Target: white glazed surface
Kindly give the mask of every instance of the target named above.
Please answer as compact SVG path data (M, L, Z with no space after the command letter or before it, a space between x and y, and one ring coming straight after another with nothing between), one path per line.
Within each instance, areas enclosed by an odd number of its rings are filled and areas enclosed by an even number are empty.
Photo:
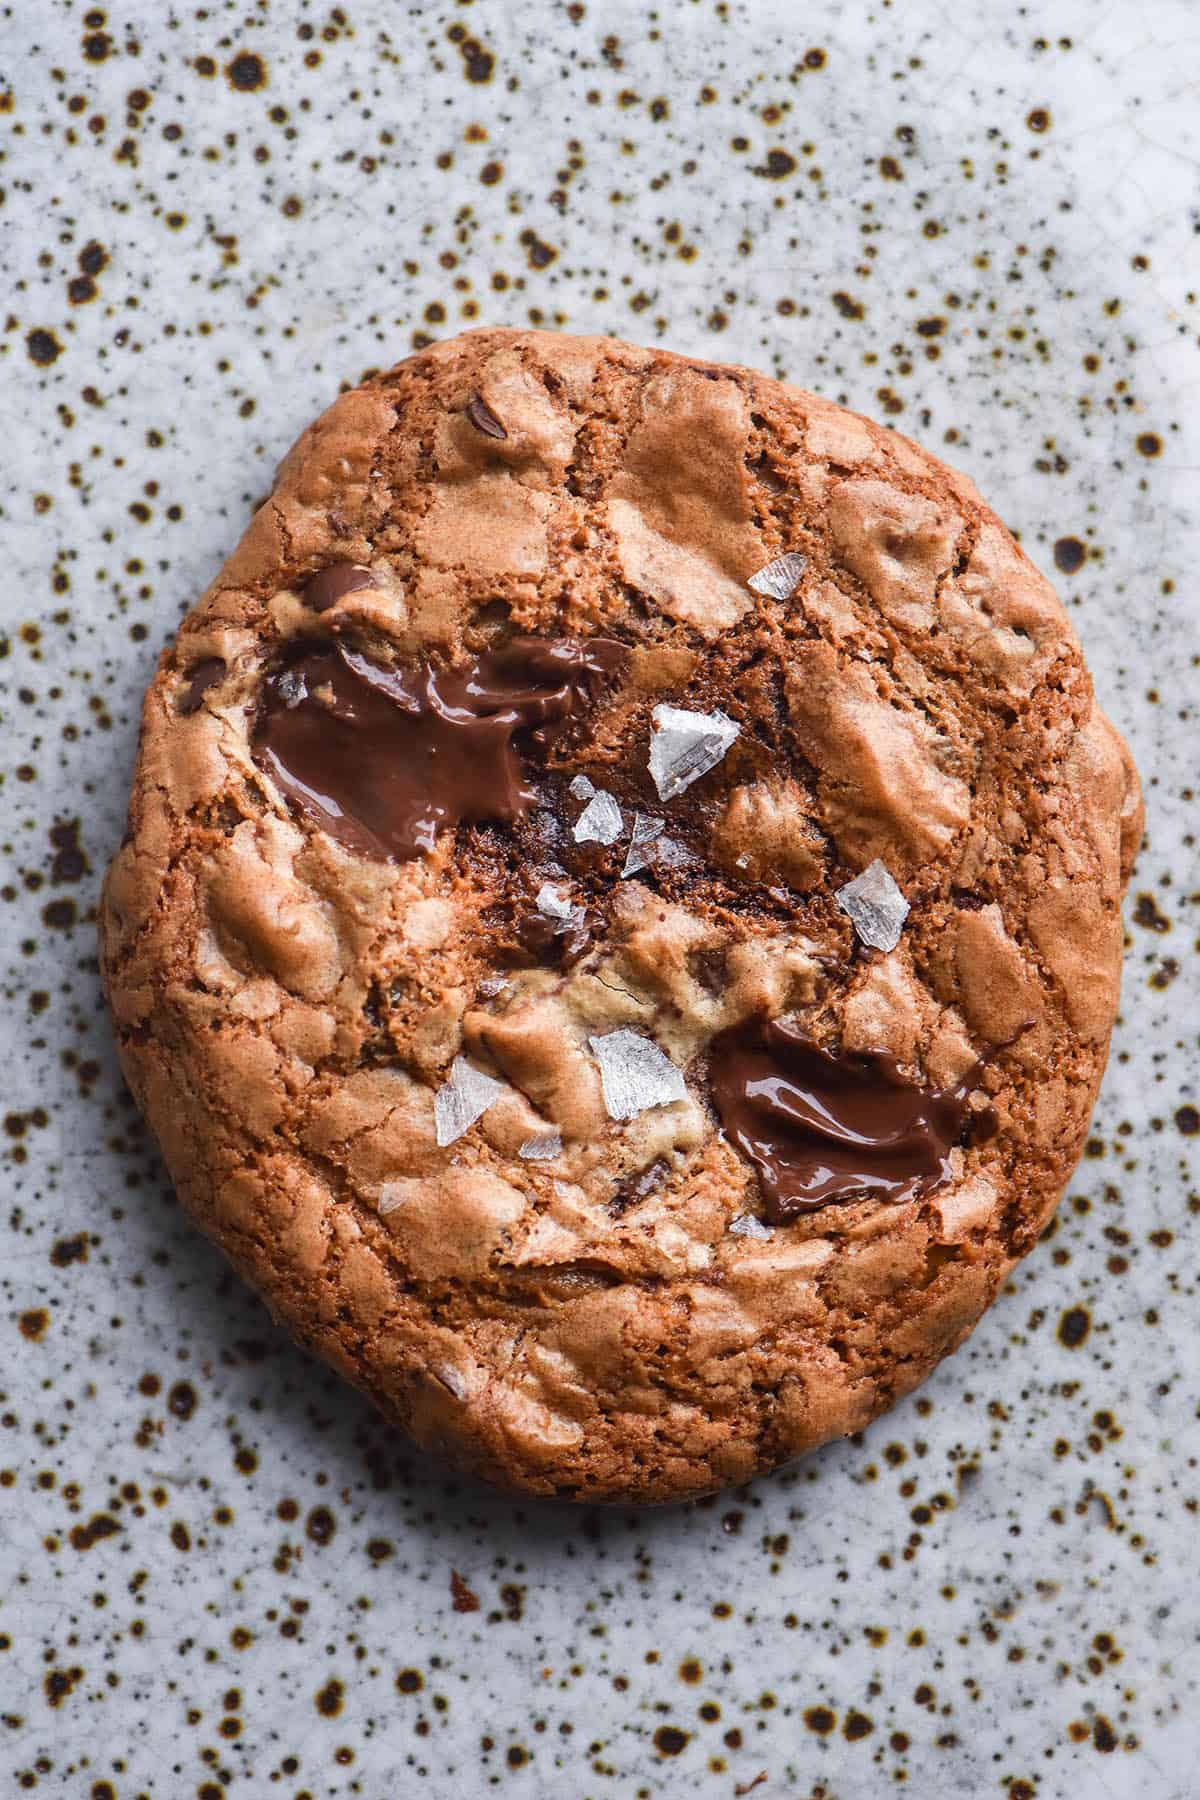
M1039 8L689 0L321 6L112 7L98 25L72 0L13 6L0 32L6 301L0 355L6 656L0 661L7 1174L0 1321L0 1770L6 1790L82 1796L525 1795L984 1796L1182 1800L1196 1792L1196 1196L1195 629L1196 301L1197 15L1185 1ZM1130 893L1125 998L1092 1141L1053 1230L958 1357L857 1441L710 1504L639 1514L517 1504L449 1479L405 1450L359 1399L293 1349L180 1215L119 1082L97 984L93 922L98 877L120 833L140 695L158 649L233 545L284 448L341 385L469 323L530 324L612 334L765 368L895 424L967 471L1071 604L1106 710L1130 738L1147 789L1148 834ZM480 1604L456 1611L452 1570Z

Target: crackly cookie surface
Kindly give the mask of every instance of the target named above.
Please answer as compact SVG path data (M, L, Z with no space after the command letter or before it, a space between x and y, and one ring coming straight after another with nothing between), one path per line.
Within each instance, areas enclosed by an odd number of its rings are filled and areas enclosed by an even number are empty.
M227 566L185 621L148 691L127 836L107 878L102 917L104 970L126 1073L189 1209L300 1338L368 1392L413 1436L499 1484L581 1498L669 1499L734 1483L869 1421L961 1341L1045 1223L1078 1156L1107 1051L1121 962L1120 900L1142 824L1136 777L1122 743L1097 708L1075 636L1054 594L966 480L905 440L814 396L756 375L597 339L485 330L423 352L338 400L300 439Z

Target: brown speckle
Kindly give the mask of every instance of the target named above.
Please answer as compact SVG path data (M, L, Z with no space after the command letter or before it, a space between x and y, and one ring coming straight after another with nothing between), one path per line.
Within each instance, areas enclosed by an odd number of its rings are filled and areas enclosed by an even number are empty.
M77 882L90 870L88 860L79 843L80 820L76 818L57 822L50 827L48 836L54 855L51 870L51 879L55 884Z
M495 69L495 57L492 51L466 32L462 26L452 27L448 35L456 42L463 60L463 71L468 81L478 85L486 84L491 80Z
M53 332L46 328L34 328L26 335L26 348L31 361L40 366L45 367L53 364L62 353L63 347Z
M310 1510L305 1521L305 1532L310 1541L323 1547L331 1542L336 1532L336 1519L328 1507L318 1505Z
M1159 908L1154 895L1148 892L1140 892L1137 897L1132 916L1135 923L1142 927L1160 933L1167 933L1171 928L1171 920Z
M56 1708L69 1696L83 1675L83 1670L78 1667L63 1669L55 1667L51 1669L44 1678L43 1687L49 1706Z
M471 1589L458 1571L451 1569L450 1584L453 1610L460 1613L469 1613L479 1611L481 1603L476 1593Z
M1086 546L1076 537L1063 537L1056 540L1053 546L1053 556L1056 568L1065 573L1074 573L1082 566L1086 556Z
M795 158L781 148L772 148L767 154L762 164L753 166L752 173L760 178L776 180L783 180L794 173L797 166Z
M186 1381L179 1381L172 1385L167 1397L168 1410L178 1419L187 1420L193 1416L197 1405L197 1395L191 1383Z
M345 1687L339 1679L331 1678L315 1693L314 1702L316 1710L325 1717L330 1718L339 1716L343 1709Z
M63 1268L75 1263L85 1263L88 1259L88 1234L82 1232L71 1237L58 1240L51 1249L50 1260L53 1266Z
M521 233L521 242L526 248L529 266L536 270L546 269L557 257L559 251L542 240L531 229Z
M260 90L267 85L267 70L263 59L255 53L243 51L239 53L227 64L225 73L231 87L239 92L252 92Z
M63 898L48 903L42 910L43 923L51 930L70 930L77 921L77 909L75 901L69 898Z
M1092 1741L1097 1751L1107 1754L1117 1750L1118 1740L1111 1723L1105 1715L1097 1714L1093 1721L1092 1730Z
M654 1745L660 1755L673 1757L681 1754L690 1740L690 1734L674 1726L662 1725L654 1733Z
M1058 1340L1065 1348L1076 1349L1083 1345L1090 1333L1091 1323L1089 1312L1083 1306L1073 1306L1062 1313L1058 1328Z
M116 1520L109 1514L101 1513L95 1515L85 1524L73 1526L69 1534L69 1542L75 1550L82 1553L88 1551L97 1543L118 1533L121 1528Z

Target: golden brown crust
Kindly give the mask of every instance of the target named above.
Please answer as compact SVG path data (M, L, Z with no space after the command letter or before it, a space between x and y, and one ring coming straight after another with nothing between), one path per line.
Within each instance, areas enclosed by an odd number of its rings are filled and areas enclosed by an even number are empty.
M799 389L607 340L488 330L449 341L342 397L299 440L229 563L183 624L146 697L127 839L108 874L102 916L104 970L126 1071L187 1206L296 1334L376 1398L408 1431L494 1481L536 1492L657 1501L737 1482L870 1420L962 1340L1045 1223L1078 1156L1105 1059L1121 969L1120 901L1142 826L1137 780L1124 745L1097 709L1076 639L1054 594L965 480L905 440ZM633 651L621 697L597 712L589 764L631 808L654 703L724 708L744 727L735 750L678 808L707 854L653 880L619 880L620 860L572 849L559 781L533 829L444 832L434 856L398 865L356 857L286 806L250 753L250 720L264 657L313 624L296 591L311 571L342 559L370 566L377 580L333 609L342 626L404 655L478 650L497 629L622 636ZM955 1157L954 1180L922 1201L829 1207L758 1238L729 1234L729 1221L757 1207L754 1175L719 1134L703 1081L703 1051L715 1032L759 1010L799 1012L848 1049L885 1049L933 1084L952 1083L984 1052L981 1092L998 1129ZM573 969L518 968L494 991L496 905L543 866L584 890L603 921L594 950ZM619 1124L607 1116L588 1035L624 1026L651 1035L688 1076L689 1099ZM859 946L831 891L879 856L912 903L900 946L886 955ZM432 1096L463 1049L513 1090L451 1147L435 1142ZM788 602L759 597L746 579L786 550L809 559L802 586ZM190 668L217 657L227 671L191 711L179 710ZM564 1150L550 1162L521 1159L521 1144L556 1128ZM481 432L466 411L476 395L508 435Z

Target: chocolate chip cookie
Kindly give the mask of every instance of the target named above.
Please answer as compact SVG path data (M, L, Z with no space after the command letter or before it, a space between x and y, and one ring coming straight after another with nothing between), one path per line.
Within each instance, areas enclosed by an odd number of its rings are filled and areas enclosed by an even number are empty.
M188 1209L299 1338L365 1391L413 1438L509 1488L590 1500L665 1501L739 1482L870 1421L962 1341L1046 1223L1080 1151L1107 1052L1122 959L1121 897L1142 826L1137 775L1097 705L1077 640L1055 595L966 479L894 432L762 375L597 339L485 330L430 348L342 397L299 439L232 558L184 622L147 693L128 829L103 895L103 964L124 1068Z

